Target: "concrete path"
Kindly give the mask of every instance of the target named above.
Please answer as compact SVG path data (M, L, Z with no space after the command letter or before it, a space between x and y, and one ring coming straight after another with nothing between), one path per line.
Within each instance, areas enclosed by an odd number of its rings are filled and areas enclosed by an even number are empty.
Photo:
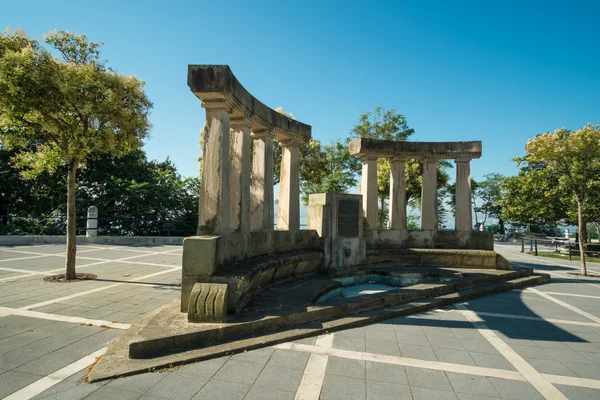
M142 247L80 246L78 256L79 271L97 273L97 281L64 284L44 283L42 277L63 271L64 245L0 247L0 398L19 399L39 398L74 399L345 399L600 399L600 280L582 279L566 274L579 268L577 262L538 258L520 253L520 245L497 244L497 250L512 261L550 273L554 279L547 285L487 297L454 307L386 321L372 325L189 365L167 371L151 373L94 384L81 383L86 369L113 339L145 313L179 296L181 247L171 246ZM600 273L600 265L590 264L590 269Z

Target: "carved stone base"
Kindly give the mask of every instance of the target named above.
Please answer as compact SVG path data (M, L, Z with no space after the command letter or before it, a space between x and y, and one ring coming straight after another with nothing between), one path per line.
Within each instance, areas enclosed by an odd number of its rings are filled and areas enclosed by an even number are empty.
M188 314L188 322L224 322L227 312L227 298L228 285L215 283L196 283L193 287L189 301Z

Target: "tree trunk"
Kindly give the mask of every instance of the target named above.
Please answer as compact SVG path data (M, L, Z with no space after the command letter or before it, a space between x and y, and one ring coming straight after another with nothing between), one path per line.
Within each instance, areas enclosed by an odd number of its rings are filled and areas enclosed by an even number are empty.
M66 280L76 279L76 272L75 268L76 260L76 174L78 166L78 160L72 160L68 165L67 194L67 229L66 252Z
M499 230L500 228L500 233L504 233L505 231L505 227L504 222L502 218L499 218L498 220Z
M584 249L587 250L589 248L587 247L588 241L588 236L587 223L585 223L585 224L582 228L582 230L580 234L580 240L583 244L584 245Z
M385 220L384 209L385 203L384 205L385 199L384 197L380 197L380 203L379 213L379 227L382 228L386 228L385 223L384 225Z
M585 250L582 238L584 237L585 222L583 216L583 202L579 199L577 200L578 206L578 219L579 247L580 253L581 273L583 276L587 276L587 271L585 257Z

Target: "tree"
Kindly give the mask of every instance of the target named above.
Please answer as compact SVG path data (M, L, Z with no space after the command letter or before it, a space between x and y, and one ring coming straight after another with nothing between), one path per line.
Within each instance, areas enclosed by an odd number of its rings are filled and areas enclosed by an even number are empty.
M579 239L585 238L585 230L586 222L584 212L592 188L600 178L600 125L593 126L589 124L574 132L564 128L538 135L527 143L525 148L532 161L545 163L545 168L557 177L560 185L567 189L571 193L577 204ZM579 244L582 275L587 275L584 244L583 240L579 240Z
M479 214L482 213L482 219L481 223L485 225L489 217L498 219L499 230L504 234L504 221L501 216L501 183L504 178L504 176L498 173L489 173L484 176L485 180L478 182L475 187L473 199L473 208L476 218L476 224L479 224Z
M86 36L63 31L50 32L45 38L45 43L57 51L60 57L55 57L36 40L31 39L22 31L8 31L0 35L0 139L7 148L19 150L13 160L24 176L35 176L44 172L54 173L62 167L67 168L67 251L65 276L67 280L75 279L76 241L76 172L92 155L105 153L121 155L140 147L150 128L148 113L152 106L144 92L144 82L134 77L127 77L116 73L106 66L106 61L100 59L99 49L102 43L88 41Z

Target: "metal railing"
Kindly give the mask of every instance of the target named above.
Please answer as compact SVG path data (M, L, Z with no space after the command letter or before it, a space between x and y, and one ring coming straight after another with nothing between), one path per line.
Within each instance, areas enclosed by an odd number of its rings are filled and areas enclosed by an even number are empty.
M545 238L523 237L521 240L521 253L525 253L526 246L529 246L529 252L537 256L541 253L557 253L562 254L559 250L567 250L568 259L572 261L573 251L573 245L578 246L580 242L565 238Z

